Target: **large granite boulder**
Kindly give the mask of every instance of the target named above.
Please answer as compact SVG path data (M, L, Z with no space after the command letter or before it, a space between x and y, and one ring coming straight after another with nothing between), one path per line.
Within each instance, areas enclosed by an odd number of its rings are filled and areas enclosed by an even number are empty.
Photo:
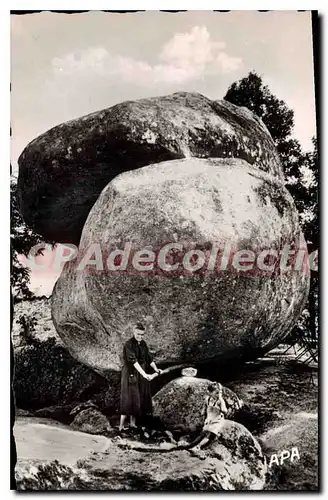
M84 223L92 206L103 188L118 174L153 163L192 156L198 157L241 158L282 180L283 176L277 153L270 135L261 120L245 108L238 107L225 101L213 101L197 93L178 92L172 95L120 103L110 108L58 125L35 139L24 150L19 159L19 172L18 185L22 212L25 222L50 241L78 244Z
M218 391L219 384L205 379L200 378L183 376L176 379L165 385L153 398L154 415L159 417L167 429L175 430L181 430L187 433L192 432L199 431L203 428L206 416L207 402L207 397L211 395L214 391ZM243 403L234 392L225 387L222 387L222 396L226 406L227 411L223 417L233 421L235 415L242 407Z
M291 196L278 179L241 159L202 159L190 158L151 165L119 175L108 184L91 210L83 230L77 259L67 263L54 289L52 297L52 316L57 331L74 357L101 373L109 369L120 370L122 345L131 335L128 324L142 321L147 329L146 341L158 363L195 363L207 360L225 361L266 351L281 342L295 324L304 306L308 293L309 275L292 264L285 272L280 270L282 246L292 245L295 251L304 246L298 215ZM263 249L277 252L273 265L260 263L259 258ZM251 268L238 266L239 256L253 252ZM130 246L128 263L111 253L124 250L126 244ZM215 266L213 256L216 244L219 248ZM168 249L167 244L181 245L178 250ZM146 261L138 262L147 252ZM198 256L188 254L191 248ZM163 249L168 251L164 259Z

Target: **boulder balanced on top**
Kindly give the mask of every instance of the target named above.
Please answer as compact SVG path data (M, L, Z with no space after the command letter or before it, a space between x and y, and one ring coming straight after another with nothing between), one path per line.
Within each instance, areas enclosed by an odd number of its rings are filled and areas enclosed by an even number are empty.
M19 159L19 183L22 213L26 222L40 234L52 241L78 244L83 226L90 210L104 187L118 174L154 163L193 156L203 158L213 157L222 158L241 158L283 180L279 159L272 140L261 120L245 108L239 108L225 101L213 101L199 94L180 92L169 96L125 102L104 110L67 122L55 127L33 140L22 153Z

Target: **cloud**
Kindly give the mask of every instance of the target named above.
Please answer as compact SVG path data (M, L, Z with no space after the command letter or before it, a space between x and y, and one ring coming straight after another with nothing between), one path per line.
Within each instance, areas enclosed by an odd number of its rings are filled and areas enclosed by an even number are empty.
M159 58L169 64L174 64L177 66L189 66L194 65L203 67L207 64L212 62L215 58L215 54L220 50L225 48L225 43L221 42L214 42L210 40L210 35L205 27L198 27L196 26L191 29L190 33L176 34L162 49Z
M90 75L94 74L110 78L119 78L126 82L145 85L150 85L162 83L169 84L183 83L202 78L207 75L220 72L227 73L235 71L241 67L242 60L236 57L232 57L225 52L225 43L212 41L208 30L204 27L195 26L187 33L179 33L174 35L162 48L158 56L159 63L152 65L147 62L111 53L103 47L91 47L80 52L70 53L52 60L53 69L56 74L63 75L80 73Z

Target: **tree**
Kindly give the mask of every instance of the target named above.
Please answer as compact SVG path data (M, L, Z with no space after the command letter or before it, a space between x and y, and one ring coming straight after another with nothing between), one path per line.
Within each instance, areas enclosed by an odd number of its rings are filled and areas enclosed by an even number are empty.
M294 125L294 112L288 108L284 101L280 100L272 94L268 87L263 85L262 78L254 72L250 72L248 76L242 79L238 82L232 83L223 99L237 105L246 107L260 117L267 127L277 147L280 141L284 142L286 137L290 136Z
M317 141L313 137L313 151L304 153L299 142L292 137L294 122L294 111L289 109L285 102L273 95L268 87L264 85L261 77L254 72L250 72L248 76L232 84L225 95L224 99L234 104L248 108L260 117L268 129L277 148L286 179L286 186L292 195L300 215L300 220L303 232L308 245L309 251L318 250L319 244L319 233L318 188L319 176L317 146ZM310 292L307 307L293 334L303 335L309 331L313 337L318 338L318 273L311 271Z
M30 251L33 246L43 241L42 237L36 234L29 228L25 224L20 213L18 201L17 184L13 179L10 184L11 198L10 196L11 206L11 254L12 258L11 267L11 286L14 299L21 298L27 299L33 297L33 293L29 290L30 274L30 270L24 266L19 259L20 255L28 256Z
M264 85L261 77L254 72L250 72L247 77L242 78L241 80L232 84L225 95L224 99L236 105L246 107L260 117L268 129L272 137L280 157L281 162L287 181L286 186L293 194L297 194L292 186L299 178L304 161L304 157L300 143L295 139L291 137L294 125L294 114L293 110L289 109L285 102L273 95L268 86ZM301 193L301 187L298 183L299 192L297 198L302 199L304 192Z

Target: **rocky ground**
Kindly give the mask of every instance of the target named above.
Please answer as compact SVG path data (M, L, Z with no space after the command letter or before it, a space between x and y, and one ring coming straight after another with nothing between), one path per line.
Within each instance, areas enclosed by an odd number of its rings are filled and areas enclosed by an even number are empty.
M117 388L108 388L109 383L93 371L73 360L59 341L51 323L48 299L37 299L27 304L22 302L16 309L13 331L13 341L15 356L15 371L14 386L17 406L14 433L18 457L16 471L17 488L23 490L79 489L84 490L141 490L208 491L224 489L251 489L256 486L266 490L299 490L312 491L318 489L318 377L316 366L309 367L296 360L295 352L291 349L285 354L286 346L275 349L263 358L237 366L203 366L198 369L197 379L203 379L192 386L192 393L184 392L184 385L175 381L180 372L163 380L164 388L160 390L159 380L153 385L155 408L162 415L166 428L174 429L171 409L185 427L184 432L172 433L175 440L188 441L196 435L189 423L202 422L203 406L195 408L194 403L210 384L204 380L221 382L225 388L225 399L234 394L243 400L244 406L229 417L248 429L260 444L268 465L264 484L253 474L258 465L252 456L238 455L238 448L222 443L216 457L201 459L187 451L164 453L142 453L129 449L136 441L161 446L172 438L163 428L146 435L136 436L119 436L117 429L119 415L112 402L118 399ZM37 323L30 340L23 338L17 319L25 314L37 316ZM285 450L290 453L297 448L297 456L281 463L281 453ZM241 476L237 466L241 464L245 474ZM48 396L40 400L39 390ZM191 415L188 422L183 412ZM165 405L165 398L170 400L170 404Z
M124 450L124 446L131 444L131 438L120 438L114 426L118 423L116 414L110 419L112 426L111 431L103 432L106 436L92 435L61 424L52 419L37 418L25 415L17 416L14 430L18 459L16 470L18 489L63 489L163 490L215 490L223 488L213 478L212 463L201 461L185 450L168 454L142 454L129 450ZM293 355L281 358L281 350L275 350L266 358L247 364L235 379L223 382L244 400L245 404L237 419L246 426L259 441L269 464L272 455L277 454L279 462L281 451L297 447L299 455L292 463L289 459L279 466L275 463L268 469L264 490L314 490L318 489L317 468L318 455L317 392L317 379L315 371L306 370L293 360Z
M235 460L229 460L230 456L224 461L212 457L200 458L191 454L187 451L180 451L169 453L142 453L126 448L141 442L137 439L121 438L114 431L110 438L89 435L47 422L45 423L24 417L17 420L14 431L19 459L16 468L17 489L24 490L44 489L49 490L64 489L146 491L213 491L225 489L250 489L256 489L256 477L248 464L240 459L243 475L243 483L238 487L238 481L241 475Z

